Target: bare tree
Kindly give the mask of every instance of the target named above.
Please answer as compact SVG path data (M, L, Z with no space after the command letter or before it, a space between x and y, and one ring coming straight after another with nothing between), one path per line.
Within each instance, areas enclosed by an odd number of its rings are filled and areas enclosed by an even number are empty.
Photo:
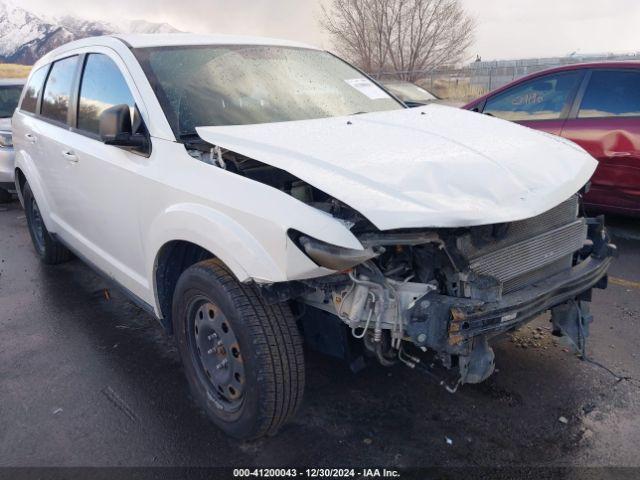
M442 66L455 64L462 60L467 49L473 41L474 21L465 13L458 0L330 0L328 6L323 6L321 24L330 34L335 47L339 53L368 73L375 75L388 71L397 72L398 77L405 80L414 81L424 76L426 72Z

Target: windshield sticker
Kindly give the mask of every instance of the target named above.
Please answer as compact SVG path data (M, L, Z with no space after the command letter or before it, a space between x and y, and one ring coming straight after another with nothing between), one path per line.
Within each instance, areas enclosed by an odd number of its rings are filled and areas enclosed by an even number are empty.
M356 79L346 79L345 82L358 91L366 96L371 99L387 99L390 97L384 91L368 79L364 78L358 78Z

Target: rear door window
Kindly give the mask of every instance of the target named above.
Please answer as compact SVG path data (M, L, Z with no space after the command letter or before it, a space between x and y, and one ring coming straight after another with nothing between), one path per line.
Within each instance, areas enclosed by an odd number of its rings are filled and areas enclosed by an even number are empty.
M561 119L567 112L579 82L582 77L582 72L577 71L548 75L530 80L488 99L483 112L506 120L517 121L553 120Z
M41 115L52 120L63 123L67 123L71 93L74 78L78 59L77 55L54 62L49 75L47 79L42 100Z
M44 67L41 67L32 74L25 88L25 93L21 104L20 109L27 112L36 113L37 102L45 80L48 70L48 66Z
M95 134L99 134L99 118L103 111L116 105L125 104L129 106L130 112L134 113L135 101L124 78L117 65L107 56L103 54L90 54L87 58L84 69L80 92L77 128L84 131Z
M628 117L640 116L640 72L628 70L606 71L593 71L578 113L578 118Z

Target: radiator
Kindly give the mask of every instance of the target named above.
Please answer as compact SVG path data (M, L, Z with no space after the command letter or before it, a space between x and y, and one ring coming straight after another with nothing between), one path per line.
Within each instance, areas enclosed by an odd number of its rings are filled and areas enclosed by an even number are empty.
M507 233L501 239L480 247L474 246L469 242L461 246L469 261L469 268L476 273L493 277L503 283L503 293L511 292L571 267L573 254L583 246L587 236L587 225L583 218L577 218L578 206L578 198L575 196L540 216L508 224Z
M587 225L583 218L564 226L553 229L531 238L516 243L471 260L470 268L477 273L491 276L505 282L513 279L521 275L547 265L575 252L583 246L587 233Z

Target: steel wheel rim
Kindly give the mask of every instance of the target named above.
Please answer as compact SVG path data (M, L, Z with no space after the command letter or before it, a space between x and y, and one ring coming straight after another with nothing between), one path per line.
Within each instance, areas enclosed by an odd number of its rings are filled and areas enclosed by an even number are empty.
M189 327L189 340L191 344L191 349L199 375L207 386L210 393L209 397L215 402L217 407L227 412L235 412L241 407L244 398L245 378L245 369L239 343L227 317L217 305L207 300L201 300L194 303L190 310Z
M45 242L44 237L44 225L39 209L35 200L31 200L31 223L35 241L37 247L39 251L43 251Z

